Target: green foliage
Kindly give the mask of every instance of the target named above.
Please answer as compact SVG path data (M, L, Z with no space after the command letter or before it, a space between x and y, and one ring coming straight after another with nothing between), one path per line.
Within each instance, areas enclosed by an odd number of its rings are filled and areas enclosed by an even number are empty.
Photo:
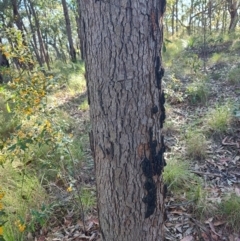
M203 188L203 184L200 178L195 178L195 180L192 180L191 185L187 192L187 197L189 200L193 202L193 210L194 214L200 218L202 218L202 216L208 216L210 212L214 209L213 205L207 199L208 195L207 191Z
M239 67L233 68L228 72L227 78L229 82L233 84L237 84L240 83L240 65Z
M47 223L53 212L54 204L46 205L43 203L41 207L38 209L33 209L30 211L31 219L31 220L28 225L28 230L31 231L35 231L35 229L39 227L40 224L40 227L45 227Z
M206 116L206 128L208 128L208 131L219 134L226 132L230 126L230 125L232 121L232 104L228 103L225 103L227 104L217 106L213 109L209 110L209 111Z
M192 176L192 175L189 169L189 163L185 161L172 158L171 157L168 161L167 159L167 164L165 168L164 167L163 177L164 181L172 191L182 190L183 187L186 187L187 183L188 183Z
M6 222L6 214L4 208L4 204L3 206L2 200L5 194L4 193L1 188L0 190L0 240L5 241L5 239L3 237L4 233L4 229L3 227Z
M222 54L220 53L214 53L210 59L209 58L208 62L213 65L221 62L222 60Z
M194 159L203 159L206 157L207 143L206 139L203 133L199 132L195 130L189 130L187 131L186 140L186 155Z
M88 100L86 99L80 104L79 109L83 111L87 111L89 109Z
M164 79L166 80L165 91L166 97L168 101L168 103L175 103L182 102L183 100L183 94L181 90L182 89L182 85L181 81L177 78L176 79L175 75L170 75L172 76L166 76Z
M86 89L86 82L84 76L79 74L75 74L71 75L71 77L68 82L68 87L70 91L74 94L77 93L81 93L85 91Z
M30 215L29 210L31 208L38 209L40 205L48 201L45 191L34 174L33 170L30 170L23 166L21 162L15 162L13 165L8 162L4 164L4 167L0 167L0 183L4 183L3 190L5 194L4 201L5 211L7 215L7 221L5 227L4 237L6 237L6 240L20 240L23 236L23 232L28 224L29 226L31 219L26 218Z
M51 182L60 182L59 189L70 192L69 183L76 183L76 169L81 168L81 162L85 156L83 149L85 144L81 143L86 140L85 136L74 138L72 131L75 127L75 123L65 108L60 109L58 108L59 103L55 104L50 101L57 99L56 90L59 99L67 94L71 98L86 91L86 83L84 77L84 67L83 63L71 64L67 64L61 69L56 69L51 73L43 68L39 68L32 62L28 52L22 44L22 35L13 31L12 36L17 41L15 50L8 46L0 46L2 51L13 61L18 61L25 67L21 71L13 71L9 73L11 80L2 91L0 98L0 138L0 160L3 165L5 171L0 171L0 183L4 183L4 191L6 194L5 203L8 216L4 234L6 239L10 241L22 241L26 240L26 230L31 232L46 225L51 215L53 215L53 207L49 205L45 193L40 183L47 185ZM96 200L92 197L95 193L83 188L82 197L78 197L79 199L83 198L83 206L88 210ZM78 186L74 185L75 197L82 192L77 193ZM65 89L58 88L64 81ZM31 62L31 68L28 66Z
M237 41L234 41L232 45L231 50L235 52L235 51L239 51L240 49L240 41L239 40L235 40Z
M53 122L55 126L57 126L63 131L66 133L70 132L74 127L74 121L69 115L67 112L61 109L57 109L52 117L52 122Z
M180 56L178 55L183 51L185 44L184 40L176 39L175 39L170 42L167 42L165 43L167 51L166 51L162 53L163 57L164 63L168 66L172 64L172 60Z
M186 91L187 94L189 98L190 102L190 103L195 104L201 103L202 104L206 103L208 96L208 88L206 82L201 80L197 80L187 86Z
M83 188L81 191L81 201L85 210L88 210L96 205L96 193L94 189L90 188Z
M0 95L0 140L0 145L3 145L3 143L1 143L1 141L3 141L10 137L10 135L15 129L19 123L19 122L18 118L13 114L15 113L10 113L7 109L6 101L3 96Z
M227 221L227 225L236 231L240 230L239 229L240 217L240 197L235 194L231 194L230 196L226 196L221 202L218 207L217 213L222 216L223 220Z

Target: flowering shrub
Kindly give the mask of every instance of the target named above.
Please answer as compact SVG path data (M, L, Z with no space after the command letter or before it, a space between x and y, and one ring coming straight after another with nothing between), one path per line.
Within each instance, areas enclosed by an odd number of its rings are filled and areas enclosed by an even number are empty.
M4 198L4 194L1 190L0 188L0 241L5 241L5 239L3 237L4 230L3 226L6 221L4 220L6 215L5 216L4 207L2 201L3 196Z

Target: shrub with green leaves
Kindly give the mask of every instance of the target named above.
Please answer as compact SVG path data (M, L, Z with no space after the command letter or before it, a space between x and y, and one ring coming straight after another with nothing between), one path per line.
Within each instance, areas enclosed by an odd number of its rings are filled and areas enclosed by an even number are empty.
M226 104L218 106L217 106L213 109L210 110L206 116L206 128L211 132L213 132L219 134L226 132L230 126L230 125L232 121L232 106L230 103L226 103Z
M240 83L240 67L235 68L231 69L228 73L227 79L230 83L235 84Z
M202 103L202 104L206 103L208 96L208 91L207 84L203 81L197 80L199 81L195 81L187 86L186 91L187 94L191 103L193 104Z
M228 225L236 231L239 231L240 215L240 197L234 194L232 194L228 197L225 197L219 205L217 212L217 213L221 215L223 219L224 220L226 221Z
M190 130L187 132L186 141L186 155L191 158L196 159L203 159L206 157L207 141L204 135L204 134L194 130Z
M175 190L175 191L183 188L188 182L191 178L191 173L189 169L189 163L186 161L181 160L172 158L171 157L168 161L167 159L167 164L165 168L164 169L163 175L164 181L168 186L171 190Z

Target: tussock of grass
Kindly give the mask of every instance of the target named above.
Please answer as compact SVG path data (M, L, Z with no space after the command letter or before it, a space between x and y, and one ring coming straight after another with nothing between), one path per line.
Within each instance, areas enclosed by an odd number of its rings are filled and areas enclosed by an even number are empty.
M222 55L219 53L214 53L210 59L209 58L209 63L213 65L220 62L222 58Z
M224 198L220 204L219 205L217 213L221 215L223 220L226 220L227 224L236 231L239 231L240 215L240 197L239 197L234 194L233 194L229 197Z
M27 228L31 221L31 216L29 213L29 209L39 209L42 204L48 202L46 193L35 175L29 171L26 170L25 175L18 170L18 166L14 168L10 163L5 163L4 168L0 166L0 183L5 184L1 186L5 194L4 200L4 209L7 215L7 222L5 225L5 230L4 235L6 235L6 240L22 240L21 237L22 236L17 227L15 223L18 219L22 220L26 225Z
M65 132L69 132L70 130L74 128L74 121L71 117L66 111L59 109L55 111L57 112L56 113L53 119L53 123Z
M168 186L171 190L179 190L183 188L187 182L191 179L191 175L192 175L189 169L189 163L185 161L180 160L170 158L167 162L166 168L165 166L163 176L164 181Z
M206 85L205 81L195 81L187 86L186 92L188 96L191 103L193 104L202 103L206 103L208 96L209 92L208 94L207 83Z
M238 40L236 41L234 41L231 48L232 51L239 51L240 49L240 41Z
M96 204L96 197L95 190L91 188L83 188L81 191L81 201L85 210L87 210L95 206Z
M70 92L74 94L77 93L84 93L82 92L86 91L86 81L83 75L78 73L75 73L71 75L69 80L68 81L68 87Z
M235 68L231 69L228 73L227 79L230 83L235 84L240 83L240 67Z
M206 117L206 128L210 131L219 134L226 132L230 126L232 119L232 109L231 104L227 103L227 104L221 106L217 106L216 108L209 111Z
M204 159L206 156L207 142L205 137L202 133L195 131L189 130L191 131L188 131L186 139L186 155L194 159Z
M79 108L80 110L85 111L89 110L88 100L86 99L80 104Z
M199 178L195 176L195 179L193 180L192 181L189 189L188 189L186 194L188 199L193 202L193 211L196 216L200 219L203 217L207 217L214 209L214 204L213 204L207 199L208 195L208 193L205 188L204 190L203 184L201 178Z

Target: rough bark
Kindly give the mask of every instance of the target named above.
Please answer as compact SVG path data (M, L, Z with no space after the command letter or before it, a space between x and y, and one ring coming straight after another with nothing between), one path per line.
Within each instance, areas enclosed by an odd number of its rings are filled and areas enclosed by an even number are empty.
M72 32L71 27L70 20L69 16L68 9L67 5L66 0L62 0L62 3L64 14L66 24L66 28L68 40L69 46L69 50L72 62L76 62L76 51L73 44Z
M161 130L165 116L164 101L164 95L161 88L161 80L164 71L162 67L161 50L163 38L162 19L166 2L162 0L154 0L150 1L142 0L79 0L81 12L82 43L86 66L86 72L92 129L90 136L91 148L95 162L99 218L102 234L102 239L106 241L157 241L164 240L163 228L164 216L164 194L166 190L164 187L161 174L165 163L163 153L165 148Z

